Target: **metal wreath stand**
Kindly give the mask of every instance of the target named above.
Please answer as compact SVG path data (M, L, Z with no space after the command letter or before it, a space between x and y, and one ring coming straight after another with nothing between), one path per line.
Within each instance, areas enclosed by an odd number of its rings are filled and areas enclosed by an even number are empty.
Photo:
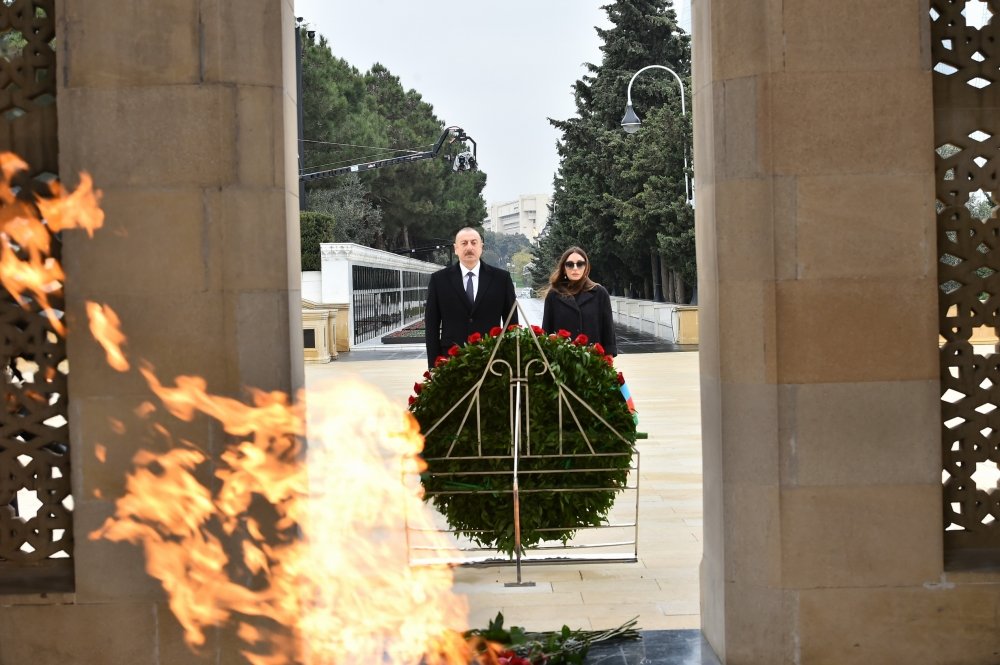
M467 566L516 565L516 581L504 586L534 586L534 582L522 582L522 564L561 563L632 563L638 561L639 473L639 451L632 445L631 453L599 453L595 451L576 414L574 403L590 412L612 433L624 442L630 443L584 400L554 374L537 338L531 338L541 357L523 364L520 338L516 339L516 366L495 357L504 340L502 336L493 350L482 375L456 403L424 433L428 435L464 404L465 411L454 440L444 458L430 458L426 460L430 469L436 459L466 460L487 459L482 450L482 427L480 389L489 375L502 376L509 372L511 454L503 457L489 456L493 459L510 459L513 465L509 470L430 474L437 476L472 475L512 475L513 508L515 548L513 562L510 557L484 556L446 561L414 558L414 550L435 550L409 543L409 532L421 530L406 524L411 564L446 563ZM569 526L542 528L537 531L558 531L573 530L577 533L598 530L631 530L631 537L607 542L586 543L540 546L531 549L539 551L559 550L560 554L525 557L521 542L520 487L521 459L621 457L627 454L636 461L627 468L635 484L606 488L565 486L557 488L529 489L523 493L618 491L633 491L635 495L634 516L630 522L608 523L598 526ZM558 388L559 453L555 455L532 455L531 422L525 415L529 407L532 380L548 374ZM564 410L568 412L591 452L566 455L563 451L563 430ZM460 435L468 423L474 407L477 448L475 455L460 456L453 454ZM427 493L433 495L497 494L495 489L468 489ZM540 470L527 473L549 473L572 474L607 471L607 467L565 470ZM485 546L459 547L460 552L497 552ZM607 552L584 553L587 550L605 550L630 546L631 553ZM517 310L524 319L528 319L516 300L506 320ZM433 531L456 534L457 530L448 528ZM521 437L522 422L526 436ZM641 432L636 438L646 438Z

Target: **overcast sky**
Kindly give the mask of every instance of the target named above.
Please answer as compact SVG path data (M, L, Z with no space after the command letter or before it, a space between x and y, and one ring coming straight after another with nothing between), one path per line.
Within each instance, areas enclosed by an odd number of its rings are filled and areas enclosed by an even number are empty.
M484 195L488 204L513 199L522 194L549 193L558 161L555 146L558 134L546 118L567 119L575 113L571 85L585 73L583 62L599 63L601 54L594 26L610 27L600 3L589 0L506 0L502 2L439 0L296 0L296 14L327 38L334 53L364 72L379 61L401 80L403 87L416 89L444 123L462 127L477 142L479 163L489 176ZM682 28L690 30L689 0L674 2ZM429 145L438 137L426 137ZM621 91L624 112L625 90Z

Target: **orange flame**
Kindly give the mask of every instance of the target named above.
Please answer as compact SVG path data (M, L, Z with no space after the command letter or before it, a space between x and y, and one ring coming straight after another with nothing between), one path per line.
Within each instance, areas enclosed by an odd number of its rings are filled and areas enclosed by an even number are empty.
M18 199L10 183L15 175L28 169L24 161L10 153L0 153L0 171L4 177L0 189L0 282L22 307L29 303L26 294L30 294L44 312L56 333L66 334L59 314L51 306L50 295L61 291L64 274L58 262L51 257L51 234L65 229L84 228L90 234L103 225L103 211L99 208L100 192L93 189L90 177L86 174L81 175L81 184L75 191L67 193L57 184L50 185L51 198L36 197L35 204L41 213L40 218L31 203Z
M256 665L302 662L318 665L349 663L469 663L470 648L453 628L464 627L465 602L451 594L452 575L448 567L409 567L403 530L406 522L426 516L422 528L434 528L413 485L400 479L420 472L422 440L412 417L363 384L336 386L310 396L308 453L303 461L299 437L306 425L301 404L290 404L283 393L254 391L252 405L208 393L199 377L180 377L175 388L162 385L150 369L141 371L152 389L174 415L188 421L199 413L215 417L229 434L248 438L227 448L214 475L221 484L213 493L198 477L199 468L209 460L200 451L176 448L161 456L140 453L114 517L92 536L143 544L149 573L162 582L190 645L202 645L206 628L232 622L253 647L243 654ZM242 569L267 581L263 589L251 589L230 577L232 544L238 544ZM270 619L289 630L297 645L294 655L282 654L289 636L253 625L253 617ZM263 498L273 513L266 525L251 504ZM437 543L442 557L449 545Z
M403 533L407 517L418 533L433 533L433 523L415 488L415 476L425 467L418 457L423 444L416 421L369 386L341 385L309 395L310 450L308 456L312 506L306 521L313 557L318 593L301 631L314 663L417 663L424 655L428 663L469 663L470 654L460 635L444 629L464 625L467 608L464 600L451 595L452 573L446 566L410 568ZM437 554L445 556L449 546L436 532L419 545L437 547ZM408 487L400 480L405 477L414 482ZM353 654L342 660L338 654Z
M108 364L117 371L122 372L127 371L130 366L124 354L121 349L121 345L126 339L120 328L120 320L116 313L108 306L102 306L96 303L87 301L86 307L91 333L105 350Z
M80 175L80 183L76 190L66 195L57 182L52 187L53 199L38 199L37 204L50 228L55 232L73 228L84 229L91 238L95 230L103 226L104 214L99 205L102 194L99 190L94 190L91 178L86 172Z
M447 547L421 501L415 475L423 469L419 456L423 441L412 417L366 385L335 386L294 401L282 392L250 391L251 403L211 394L201 377L180 376L173 386L164 385L149 366L139 370L167 412L184 421L207 416L218 422L232 441L216 460L186 441L159 455L140 450L114 514L91 537L142 544L149 574L161 581L190 646L204 645L207 628L231 624L246 646L243 655L253 665L330 665L372 663L455 665L470 662L472 649L455 630L465 628L465 602L451 593L452 576L448 567L409 567L404 527L407 522L434 542L425 543L444 560ZM104 223L99 198L86 174L73 194L53 186L52 198L35 202L46 220L41 222L32 205L18 200L8 178L27 167L9 152L0 159L0 280L22 306L31 298L44 310L56 331L64 334L60 313L52 311L48 297L62 288L63 270L50 255L52 233L79 227L91 234ZM111 307L87 303L90 328L114 368L126 372L131 365L121 347L127 340ZM147 400L135 410L141 417L157 412L157 405ZM105 445L95 443L94 455L102 462L108 457ZM124 424L115 419L111 430L124 434ZM493 651L486 651L483 662L494 662ZM169 438L161 422L152 427Z

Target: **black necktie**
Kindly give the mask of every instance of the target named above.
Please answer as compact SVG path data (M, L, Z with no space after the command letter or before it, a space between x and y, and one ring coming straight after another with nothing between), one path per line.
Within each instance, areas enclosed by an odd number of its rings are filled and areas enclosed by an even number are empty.
M470 271L467 275L466 292L467 297L469 301L470 305L473 305L475 300L474 289L472 279L474 274Z

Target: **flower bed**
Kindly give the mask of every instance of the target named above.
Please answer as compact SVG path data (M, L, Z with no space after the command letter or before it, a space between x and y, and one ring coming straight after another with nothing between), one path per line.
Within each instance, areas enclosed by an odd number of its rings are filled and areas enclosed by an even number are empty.
M530 456L523 431L519 471L521 543L526 548L544 541L567 541L579 528L603 524L618 492L625 486L636 437L635 423L620 390L621 377L599 344L590 345L584 335L572 340L566 330L550 335L538 328L512 326L505 331L495 327L487 336L473 335L463 347L453 346L415 386L409 405L425 436L424 456L429 466L422 478L427 498L439 509L454 529L482 546L510 553L515 549L513 507L510 366L530 373L527 403L522 404L530 430ZM475 405L463 426L472 387L482 379L479 394L480 425L477 429ZM560 429L560 386L564 386ZM492 355L493 371L487 369ZM591 407L580 403L570 391Z
M425 321L421 320L382 337L380 341L384 344L406 344L423 343L425 336Z

